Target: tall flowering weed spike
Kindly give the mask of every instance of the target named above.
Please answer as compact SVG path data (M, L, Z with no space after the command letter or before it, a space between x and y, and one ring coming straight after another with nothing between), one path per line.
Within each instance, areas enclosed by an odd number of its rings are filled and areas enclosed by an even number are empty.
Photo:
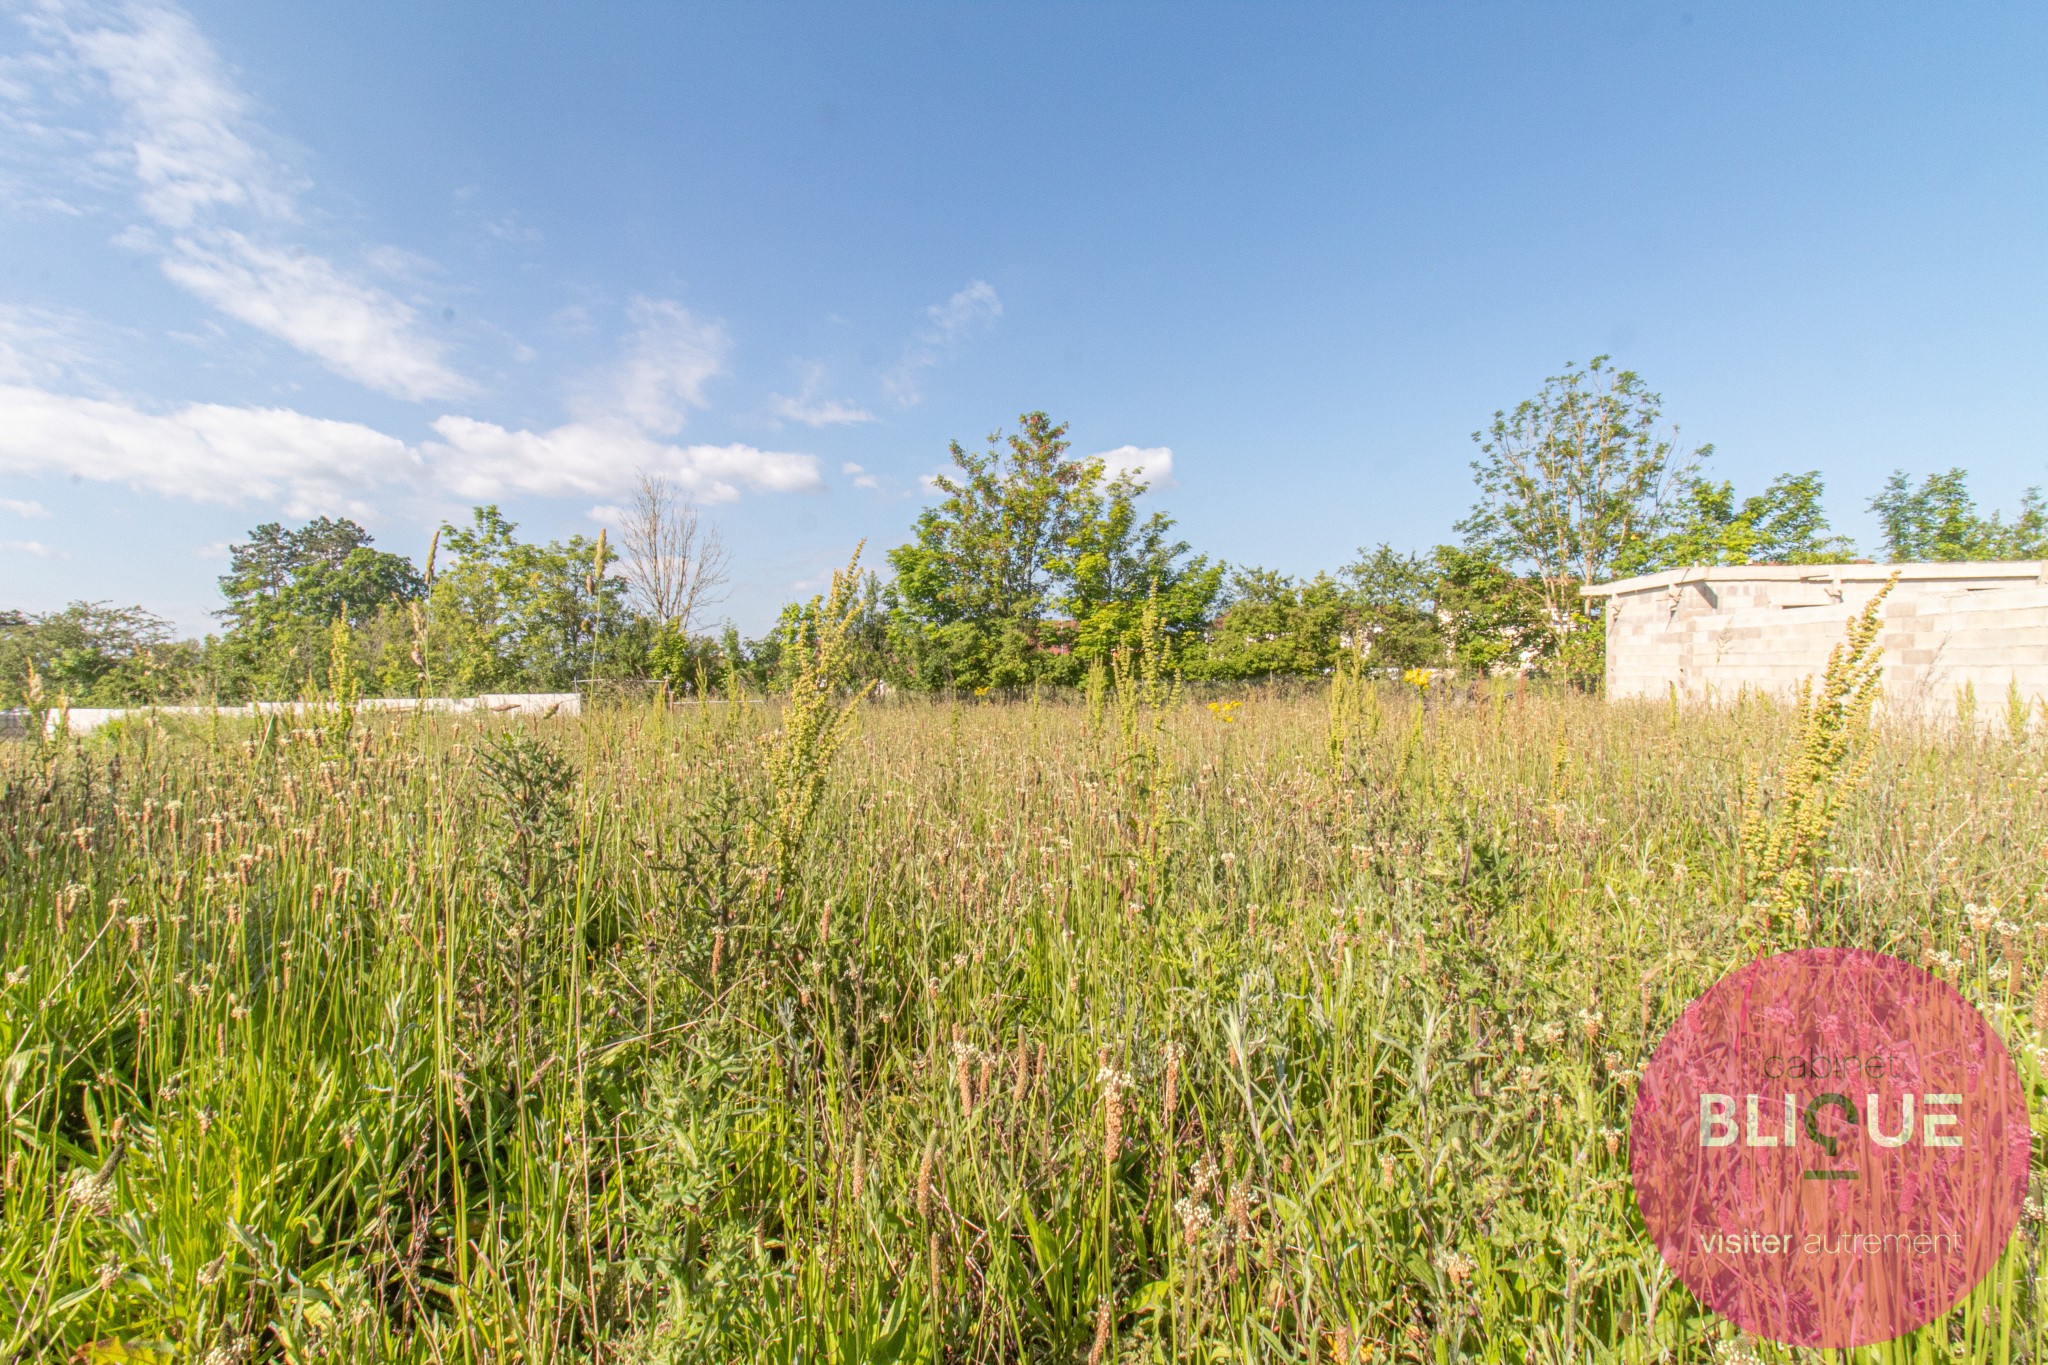
M1752 775L1745 790L1739 853L1750 903L1759 911L1755 929L1806 906L1815 893L1818 862L1848 795L1866 779L1871 765L1870 718L1881 691L1881 634L1885 601L1899 579L1896 572L1849 623L1845 639L1833 648L1817 689L1810 678L1801 684L1795 711L1797 738L1774 794L1768 801L1760 775Z

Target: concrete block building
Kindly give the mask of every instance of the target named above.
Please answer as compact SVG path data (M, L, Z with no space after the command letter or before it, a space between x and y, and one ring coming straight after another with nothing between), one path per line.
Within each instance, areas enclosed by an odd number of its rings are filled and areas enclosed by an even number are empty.
M1968 685L1982 714L1998 714L2015 685L2031 705L2048 698L2048 561L1991 563L1850 564L1817 566L1715 566L1670 570L1584 588L1584 596L1607 599L1606 691L1609 698L1666 698L1673 691L1685 700L1731 700L1743 689L1790 698L1803 679L1820 674L1833 647L1844 638L1846 624L1896 571L1900 581L1884 605L1882 707L1891 716L1954 717L1960 692Z

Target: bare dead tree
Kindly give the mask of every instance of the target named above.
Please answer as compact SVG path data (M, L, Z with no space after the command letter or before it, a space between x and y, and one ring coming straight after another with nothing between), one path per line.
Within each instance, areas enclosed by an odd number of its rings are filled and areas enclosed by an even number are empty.
M715 526L703 521L696 506L666 475L642 471L620 529L623 565L635 605L655 621L690 632L702 612L723 599L730 559Z

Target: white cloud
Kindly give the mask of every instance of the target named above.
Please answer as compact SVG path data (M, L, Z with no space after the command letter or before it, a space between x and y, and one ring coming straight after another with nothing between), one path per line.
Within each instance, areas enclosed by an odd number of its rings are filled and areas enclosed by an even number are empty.
M855 488L876 489L880 487L878 479L864 470L863 466L852 462L847 462L842 465L842 474L852 476Z
M628 514L625 508L616 504L602 504L591 507L586 513L586 517L592 521L602 524L615 524L623 521Z
M723 372L731 343L721 323L699 318L674 301L636 298L630 308L634 329L625 340L621 357L612 369L586 382L572 398L572 408L585 423L605 424L623 421L651 435L673 435L684 426L687 409L705 406L704 387Z
M944 304L934 305L927 310L933 324L931 334L935 340L951 344L963 339L980 323L1002 315L1002 306L995 289L984 281L976 280L952 295Z
M49 518L52 514L38 501L0 498L0 509L24 518Z
M89 325L77 315L29 306L0 304L0 383L48 384L58 382L90 367L93 357L83 338Z
M838 399L810 400L774 394L773 399L776 412L782 417L814 427L844 424L856 424L875 421L874 413Z
M483 231L501 241L517 245L531 245L539 243L543 235L536 229L522 222L516 212L509 212L499 218L483 222Z
M386 293L347 278L319 256L259 245L236 231L208 233L204 241L182 236L161 263L165 276L230 315L325 361L334 371L381 392L416 401L468 393L473 386L442 364L439 344L413 333L414 310Z
M683 488L708 503L737 499L743 486L760 491L789 492L820 487L819 463L812 455L764 451L742 444L677 446L659 442L632 428L578 422L541 432L509 429L468 418L447 416L432 424L443 441L423 446L437 480L459 496L485 498L513 493L542 496L607 494L627 487L640 469L668 474Z
M1127 473L1147 487L1157 489L1173 487L1173 453L1170 447L1139 448L1133 445L1125 445L1092 457L1103 462L1106 474L1111 480Z
M666 474L705 502L733 501L744 492L801 492L821 488L819 461L810 454L768 451L742 444L681 446L657 441L630 427L572 423L543 432L507 428L463 416L443 416L432 425L438 438L416 446L361 424L315 418L289 409L190 404L166 413L151 413L125 402L60 395L29 386L0 384L0 476L67 475L187 499L228 504L277 500L292 517L328 513L369 514L366 497L383 487L416 488L434 485L466 497L593 495L601 497L623 493L642 469ZM0 506L27 516L41 512L40 504L6 501ZM616 507L599 506L590 515L601 519L619 514Z
M37 541L13 541L0 541L0 550L29 555L36 558L51 559L59 557L51 548Z
M842 400L820 398L819 392L824 376L824 365L814 363L807 366L805 381L800 393L794 397L778 394L771 395L775 409L781 417L814 427L872 422L875 418L871 412Z
M295 196L307 186L260 145L266 140L249 115L249 103L202 32L179 7L147 0L117 6L49 0L25 17L46 50L34 63L36 79L10 82L8 92L16 104L38 98L69 113L82 93L111 95L115 127L96 133L44 128L35 117L13 119L12 127L36 126L51 149L79 142L88 155L44 155L74 178L100 188L126 186L149 221L174 233L167 246L152 232L132 228L118 240L160 256L164 275L210 305L311 355L341 375L393 396L417 400L466 393L472 387L446 365L439 342L418 332L411 307L314 253L284 245L277 231L299 221ZM372 262L417 259L389 247L367 253ZM260 226L255 235L228 227L230 219Z
M994 288L985 282L976 279L943 302L926 308L928 324L909 342L899 363L883 378L884 388L899 402L907 406L922 402L921 373L940 364L969 339L973 334L1002 314L1002 304Z
M200 501L238 503L251 498L281 500L291 516L364 509L357 495L380 483L413 476L419 457L400 440L358 424L313 418L290 410L191 404L165 414L149 413L119 402L64 396L18 385L0 385L0 475L65 474Z

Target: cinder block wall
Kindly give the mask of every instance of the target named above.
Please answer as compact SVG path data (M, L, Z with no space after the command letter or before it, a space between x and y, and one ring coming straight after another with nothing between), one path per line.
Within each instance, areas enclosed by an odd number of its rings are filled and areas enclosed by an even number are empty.
M2029 706L2048 700L2048 562L1975 565L1920 564L1807 567L1757 566L1669 571L1588 589L1588 595L1608 597L1606 681L1610 698L1679 697L1693 701L1731 700L1744 689L1789 698L1802 680L1820 673L1851 618L1897 569L1901 579L1886 602L1882 638L1885 706L1890 713L1936 719L1955 716L1958 695L1967 684L1983 717L2002 714L2009 688L2016 686Z

